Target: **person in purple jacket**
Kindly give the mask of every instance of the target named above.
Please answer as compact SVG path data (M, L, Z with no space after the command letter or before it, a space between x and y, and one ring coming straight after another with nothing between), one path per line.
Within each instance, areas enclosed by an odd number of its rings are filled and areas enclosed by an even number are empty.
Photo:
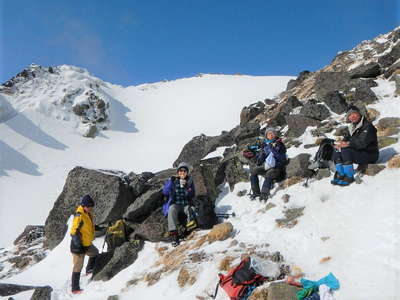
M278 180L284 176L284 169L287 162L286 155L286 148L282 141L278 136L277 131L273 128L267 128L265 132L266 137L256 158L257 167L252 168L250 172L251 174L250 178L252 194L251 199L253 200L257 198L261 201L267 201L270 195L270 189L272 188L273 180ZM262 187L260 192L259 180L258 175L261 175L265 177Z
M168 228L173 246L179 245L179 237L177 229L179 222L179 214L184 213L187 217L187 223L191 222L194 215L191 205L191 201L195 194L194 184L192 179L189 175L189 166L183 162L179 164L177 171L177 176L172 176L164 185L163 190L163 194L168 197L168 201L163 205L163 213L168 216Z

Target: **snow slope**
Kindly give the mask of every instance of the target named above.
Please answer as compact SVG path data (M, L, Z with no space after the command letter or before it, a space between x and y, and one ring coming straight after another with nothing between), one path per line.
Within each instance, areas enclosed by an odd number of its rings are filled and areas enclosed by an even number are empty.
M93 140L84 139L77 134L73 126L60 126L60 121L46 118L34 111L24 113L0 125L0 133L9 146L15 164L7 163L0 181L1 200L5 190L12 201L1 202L1 223L10 219L8 214L3 215L4 208L9 212L25 192L31 202L19 201L20 205L33 202L28 215L20 206L21 217L26 219L14 235L20 231L29 218L41 223L62 187L67 173L76 163L91 167L121 169L126 171L159 170L170 166L185 142L200 132L212 135L236 125L241 107L279 91L278 83L280 79L282 89L287 78L280 78L206 75L201 77L127 88L108 85L107 89L114 100L119 102L113 116L123 116L110 130ZM280 251L287 263L299 266L309 279L318 279L333 271L340 281L341 289L334 294L337 300L364 300L375 299L398 300L397 283L400 278L399 240L400 224L400 204L398 200L400 171L386 169L373 177L364 176L361 184L343 188L332 186L329 178L313 182L306 188L298 184L278 193L269 201L277 206L265 211L265 205L236 196L238 191L249 188L247 183L239 183L231 193L227 186L221 186L222 192L217 202L217 210L221 212L235 212L237 217L230 219L235 229L235 239L263 250ZM136 262L107 282L88 282L87 277L82 280L86 293L73 297L68 293L71 265L69 251L69 236L51 252L48 257L28 270L9 279L9 283L51 285L54 289L53 299L106 299L108 295L119 294L121 299L159 298L164 299L194 299L198 296L206 297L208 292L212 292L217 281L218 265L223 257L240 249L240 245L231 246L232 239L203 246L202 250L213 259L197 265L197 282L192 286L179 287L177 281L178 271L163 275L159 281L149 287L143 281L126 289L126 282L159 270L153 263L158 259L157 248L166 244L146 243ZM394 83L384 80L377 80L378 86L374 90L379 99L378 103L370 106L380 111L382 117L400 117L399 98L394 96ZM276 227L275 219L283 217L283 209L306 207L297 225L290 229ZM37 135L15 134L22 130L18 125L25 117L37 126ZM389 154L400 151L400 142L381 150L380 163L385 164ZM291 147L289 157L305 151L302 146L298 148ZM16 295L14 299L29 299L30 293ZM287 204L280 198L285 192L291 196ZM180 124L193 124L178 131L175 123ZM134 123L135 130L121 130ZM310 139L309 130L300 139ZM221 290L217 299L227 299ZM222 149L217 149L211 156L220 154ZM96 239L95 244L100 246L103 239ZM320 259L331 257L322 264ZM29 189L17 188L26 184ZM314 154L316 148L306 150ZM53 138L65 148L53 141L47 135ZM203 120L204 114L210 118Z
M0 124L0 248L9 245L24 228L28 224L43 224L57 197L61 192L68 172L77 165L104 169L116 169L128 172L157 171L171 167L183 146L187 142L194 136L203 133L209 135L218 135L221 130L229 130L239 123L239 117L242 107L251 103L273 97L283 90L291 77L266 77L218 75L204 75L197 77L137 86L123 87L103 82L92 76L86 71L72 66L62 66L60 78L55 78L55 74L48 75L43 88L43 80L37 77L17 98L0 93L0 106L5 108ZM101 88L101 92L110 104L110 129L102 132L94 139L83 138L79 131L79 121L77 117L53 105L53 100L62 98L67 90L85 89L88 85L97 83ZM11 229L9 225L11 219L13 224Z

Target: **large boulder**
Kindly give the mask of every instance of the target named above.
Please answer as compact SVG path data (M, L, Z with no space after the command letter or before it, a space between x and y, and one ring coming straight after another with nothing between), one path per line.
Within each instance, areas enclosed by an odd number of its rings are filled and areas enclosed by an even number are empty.
M378 62L383 68L387 68L389 67L397 61L400 57L400 43L398 43L393 47L392 47L390 51L384 55L383 55L378 58Z
M259 101L259 102L252 104L243 108L240 115L240 125L243 125L248 123L252 120L258 115L263 112L265 108L265 104L263 102Z
M144 172L140 174L136 174L132 172L128 174L129 186L131 190L133 197L137 197L144 192L145 192L148 187L147 183L150 179L154 177L154 174L150 172Z
M46 286L44 287L36 288L30 300L51 300L51 294L53 290L50 286Z
M311 170L308 169L309 161L309 160L311 156L310 154L302 153L293 158L290 158L289 162L286 168L286 175L288 178L293 177L305 177L303 178L310 176L311 174L310 175Z
M363 64L349 71L352 79L359 78L374 78L380 75L381 73L381 69L380 65L376 62L371 62L367 64Z
M286 90L287 91L291 89L292 89L300 84L313 73L309 72L311 71L306 70L301 72L300 72L298 76L295 80L293 79L288 82Z
M157 173L146 183L148 187L146 191L137 198L134 201L127 209L123 217L135 223L139 223L145 220L153 211L162 206L163 202L162 188L167 179L176 174L176 169L168 169Z
M287 121L285 117L289 115L292 111L294 108L302 106L302 103L295 96L291 96L286 100L282 102L269 114L267 120L266 118L266 123L270 126L284 126L288 123L285 121Z
M326 106L322 104L319 104L316 100L312 99L311 99L301 108L300 113L300 114L305 116L309 118L315 119L320 121L324 120L330 116L330 113Z
M396 117L384 117L386 118L381 118L378 123L378 127L384 129L394 127L400 127L400 118Z
M116 248L112 257L100 272L99 272L93 276L93 280L98 281L102 280L103 281L107 281L113 277L122 270L126 268L136 261L138 254L142 249L144 245L144 241L140 240L131 240Z
M148 241L153 242L166 242L170 239L164 234L168 232L168 222L166 217L162 214L162 210L163 209L159 208L153 212L147 219L140 224L131 236L135 239L139 239Z
M246 140L250 138L254 138L259 136L260 132L260 125L257 123L246 123L248 124L240 125L236 127L230 131L230 134L233 138L234 143L238 144L237 145L241 144ZM232 142L232 144L230 146L234 144Z
M2 296L2 297L14 295L19 293L22 292L35 289L39 287L35 286L27 286L23 285L13 284L0 283L0 296Z
M302 135L305 131L308 126L318 126L320 123L320 121L304 116L300 114L294 114L286 116L286 121L289 129L287 133L288 138L289 137L298 137Z
M348 105L345 99L342 95L342 94L337 91L333 91L325 94L321 99L334 113L339 114L346 112Z
M213 203L218 196L219 192L218 185L222 183L220 177L224 175L219 174L220 170L220 159L218 158L203 160L199 164L195 165L191 174L194 182L195 188L195 192L196 196L208 197Z
M93 214L95 224L107 223L121 218L123 214L134 199L126 181L119 176L101 171L88 169L81 167L76 167L69 172L67 179L62 192L57 199L45 222L45 247L52 249L62 241L67 230L67 222L69 218L74 212L82 196L86 194L90 194L96 203Z
M224 162L225 166L225 178L229 185L231 193L234 189L235 184L236 184L240 182L248 182L249 180L249 176L248 172L245 171L244 166L240 159L236 156Z
M208 154L214 151L219 147L226 146L230 146L234 144L233 136L228 132L222 132L221 135L212 137L202 134L193 138L183 148L180 154L177 159L172 166L177 167L181 162L185 162L191 165L193 165L199 161L203 158Z

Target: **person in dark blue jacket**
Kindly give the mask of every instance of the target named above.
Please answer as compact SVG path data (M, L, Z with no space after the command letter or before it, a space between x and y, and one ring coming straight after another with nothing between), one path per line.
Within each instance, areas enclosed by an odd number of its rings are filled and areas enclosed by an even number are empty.
M164 215L168 215L168 228L172 243L175 246L179 245L179 237L177 229L179 222L179 214L184 213L187 217L187 223L192 222L193 217L194 215L191 206L191 201L195 194L195 190L193 181L189 175L189 166L185 163L180 163L177 169L177 176L172 176L164 185L163 190L163 194L168 197L168 201L164 204L163 209Z
M257 167L251 169L251 174L250 179L252 192L251 199L253 200L259 197L260 201L266 201L270 195L270 189L272 188L273 180L277 180L284 177L284 169L287 161L286 156L286 148L282 141L278 136L277 131L273 128L267 128L265 132L266 137L261 150L256 157ZM258 175L263 175L265 178L260 192L259 180Z

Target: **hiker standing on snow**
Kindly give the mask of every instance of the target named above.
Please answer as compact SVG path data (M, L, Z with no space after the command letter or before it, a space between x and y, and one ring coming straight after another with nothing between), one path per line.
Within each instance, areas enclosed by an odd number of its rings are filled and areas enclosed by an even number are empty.
M365 164L374 163L378 160L379 152L377 136L377 131L371 122L367 121L356 106L350 106L346 114L346 120L349 124L349 130L350 136L345 137L343 141L335 143L335 151L333 154L333 159L336 165L336 171L333 180L330 182L335 185L346 186L354 182L354 170L353 163L360 164Z
M284 168L286 164L286 148L282 141L278 136L277 131L273 128L267 128L265 132L265 138L260 151L256 158L257 166L251 169L251 174L250 178L252 194L251 199L253 200L259 197L260 201L266 201L270 195L270 190L272 187L273 181L282 178L284 174ZM264 176L265 178L260 192L259 180L258 175Z
M168 202L163 207L164 215L168 214L168 228L173 246L179 245L179 235L177 230L179 222L179 214L183 213L187 215L188 222L195 222L193 219L193 212L190 206L190 203L195 194L194 184L192 179L189 175L189 166L185 163L181 162L177 169L177 176L172 176L164 185L163 190L163 194L168 197Z
M75 213L70 233L72 238L70 248L73 258L73 270L71 283L72 285L71 291L75 294L83 292L79 284L81 271L83 266L85 254L90 257L86 268L86 273L89 274L93 272L96 258L99 252L97 248L92 244L95 234L95 226L93 220L92 211L95 204L90 195L86 195L81 198L81 203L78 207Z

